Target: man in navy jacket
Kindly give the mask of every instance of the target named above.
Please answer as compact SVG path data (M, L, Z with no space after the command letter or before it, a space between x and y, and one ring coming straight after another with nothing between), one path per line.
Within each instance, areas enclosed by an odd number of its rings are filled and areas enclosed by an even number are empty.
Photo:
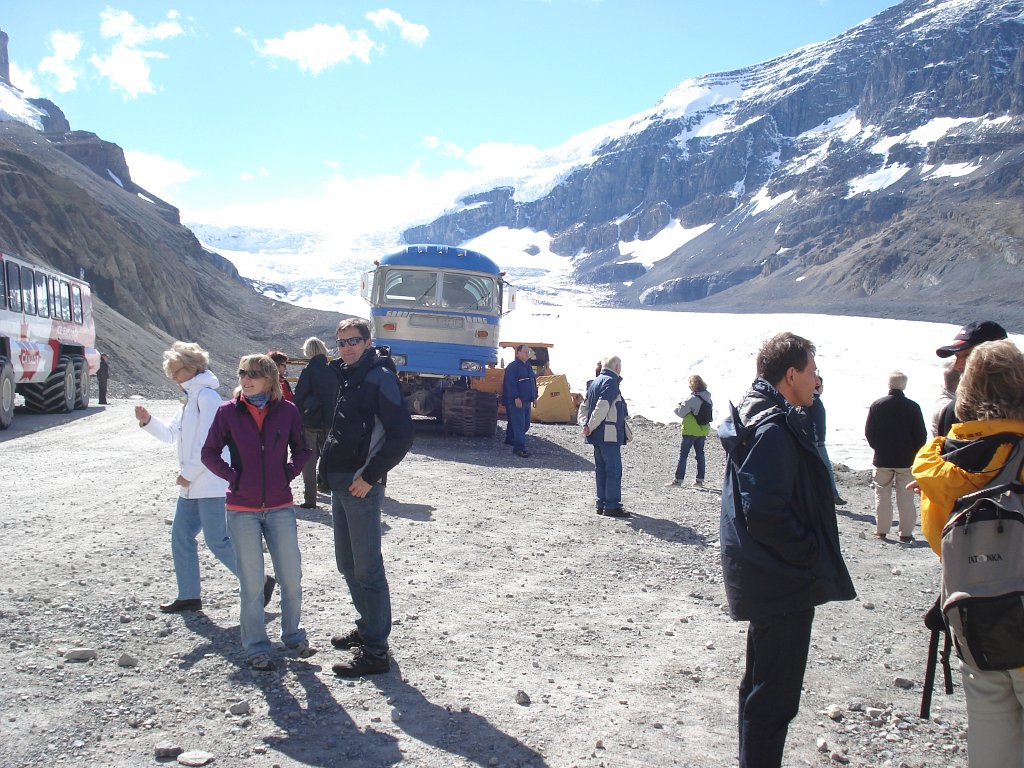
M507 419L506 443L511 445L514 455L525 458L529 456L526 447L526 433L530 426L531 409L538 396L536 376L529 363L530 355L530 347L526 344L520 344L515 349L515 359L505 368L503 382L503 402L505 406Z
M746 672L739 688L739 763L741 768L779 768L789 724L798 711L815 606L834 600L854 599L855 591L841 553L832 489L826 468L815 447L805 409L811 405L816 382L815 347L807 339L784 332L766 341L757 357L757 379L718 431L728 457L721 510L720 543L725 586L732 618L748 621Z

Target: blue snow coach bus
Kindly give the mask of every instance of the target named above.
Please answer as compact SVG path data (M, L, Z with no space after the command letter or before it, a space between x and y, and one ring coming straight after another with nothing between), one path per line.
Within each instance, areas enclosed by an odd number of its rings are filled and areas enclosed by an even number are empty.
M471 388L471 380L484 378L487 366L497 364L500 318L515 307L515 291L491 258L471 250L443 245L413 245L375 261L376 268L362 276L361 294L370 304L374 343L387 347L397 368L404 396L412 414L442 419L446 431L464 435L494 435L498 406L496 395Z

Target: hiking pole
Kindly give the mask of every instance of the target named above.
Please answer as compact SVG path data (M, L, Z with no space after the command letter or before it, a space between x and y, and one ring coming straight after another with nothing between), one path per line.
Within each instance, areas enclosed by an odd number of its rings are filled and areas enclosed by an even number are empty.
M934 685L938 652L939 630L932 629L929 644L925 678L923 688L920 715L921 719L930 719L930 707ZM951 677L948 671L948 666L944 664L944 673L947 684L947 693L951 693Z

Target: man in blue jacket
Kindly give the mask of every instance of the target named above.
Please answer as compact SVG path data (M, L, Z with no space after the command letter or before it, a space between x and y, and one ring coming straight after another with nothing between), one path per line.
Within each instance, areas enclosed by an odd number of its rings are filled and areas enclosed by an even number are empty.
M816 382L815 346L807 340L786 331L766 341L757 356L757 377L737 408L730 405L730 414L718 431L728 457L722 500L720 542L724 581L732 618L748 621L746 671L739 689L739 768L779 768L789 724L798 711L815 607L830 601L854 599L855 591L841 553L832 488L825 466L817 452L806 413L802 409L811 406Z
M390 669L388 640L392 626L390 594L381 549L381 512L387 473L405 457L413 442L413 424L389 359L380 357L371 342L369 325L365 320L350 318L340 322L336 332L339 357L329 365L338 374L339 386L331 428L323 449L320 469L331 489L335 553L338 568L346 582L358 616L354 630L331 637L334 648L357 651L352 660L333 664L332 670L340 677L358 677L386 672Z
M621 447L631 440L632 434L627 420L629 412L620 392L622 363L619 357L613 356L605 360L602 370L590 383L584 403L578 415L578 422L588 443L594 447L596 483L596 514L612 517L630 517L621 502L621 482L622 472Z
M528 344L520 344L515 349L515 359L505 368L503 380L503 402L505 406L507 418L506 443L511 445L514 455L525 458L530 455L526 449L526 433L529 429L532 407L536 402L538 394L535 374L529 364L530 348Z

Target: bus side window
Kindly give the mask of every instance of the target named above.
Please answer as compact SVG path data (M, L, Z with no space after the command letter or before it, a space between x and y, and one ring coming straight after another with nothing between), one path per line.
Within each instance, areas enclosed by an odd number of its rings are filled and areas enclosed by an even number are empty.
M84 319L81 290L80 286L75 285L71 287L73 320L76 324L83 325Z
M8 305L12 311L20 312L22 304L21 299L21 289L20 270L19 265L12 262L6 262L7 289Z
M40 272L36 272L35 281L35 298L38 315L44 318L49 317L49 307L47 295L47 276Z
M68 283L64 281L59 282L60 291L61 317L65 322L71 322L71 317L70 292Z
M22 297L24 310L25 314L36 315L36 309L34 289L35 275L34 271L26 267L22 267Z
M5 262L0 258L0 309L6 309L7 305Z
M50 310L50 317L55 320L59 320L61 316L58 285L58 280L54 277L50 277L48 281L48 302Z

